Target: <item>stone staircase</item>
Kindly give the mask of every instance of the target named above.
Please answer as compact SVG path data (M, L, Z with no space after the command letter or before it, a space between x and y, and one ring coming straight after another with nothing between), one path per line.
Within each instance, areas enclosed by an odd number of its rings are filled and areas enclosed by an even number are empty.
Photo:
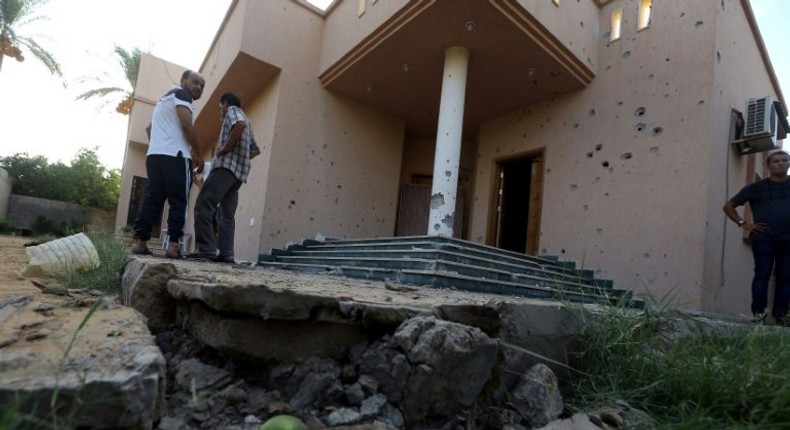
M547 257L536 257L508 251L459 239L430 236L392 237L394 238L305 240L302 244L289 246L285 249L272 249L270 254L260 254L258 265L314 273L325 273L352 278L395 282L414 285L423 285L469 291L586 303L604 302L637 308L645 306L643 301L633 297L631 291L614 289L612 281L595 278L593 270L577 268L574 262Z

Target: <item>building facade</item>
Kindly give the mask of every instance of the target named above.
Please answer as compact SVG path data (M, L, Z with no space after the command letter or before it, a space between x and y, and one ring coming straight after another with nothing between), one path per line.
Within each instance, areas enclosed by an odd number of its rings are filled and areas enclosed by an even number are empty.
M218 99L227 90L239 94L262 151L240 193L236 234L236 257L251 260L287 243L315 237L362 238L413 235L449 235L522 253L555 255L598 270L598 276L614 280L615 286L691 309L725 313L749 313L752 256L741 231L724 217L720 207L735 191L763 173L763 152L746 154L734 145L748 100L762 96L783 103L784 99L747 0L698 1L668 0L336 0L325 12L299 0L233 1L200 69L207 82L195 124L208 154L219 133ZM184 68L146 54L142 62L132 110L116 227L132 222L145 180L146 129L157 98L177 81ZM783 120L782 103L775 104Z

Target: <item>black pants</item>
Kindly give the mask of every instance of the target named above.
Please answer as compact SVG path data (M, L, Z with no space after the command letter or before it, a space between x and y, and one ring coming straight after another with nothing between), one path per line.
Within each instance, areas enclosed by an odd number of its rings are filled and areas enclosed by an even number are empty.
M191 160L185 158L179 153L177 157L164 155L150 155L146 157L146 169L148 177L148 181L143 202L134 225L135 236L140 239L146 241L150 239L153 222L158 218L163 209L166 200L169 205L167 224L168 228L167 232L170 242L178 242L182 236L188 208L188 198L191 185Z
M195 204L195 239L196 247L199 252L215 254L218 248L220 256L234 256L235 226L235 214L238 203L238 192L242 183L231 171L225 168L217 168L212 170L202 187ZM216 238L214 226L216 222Z

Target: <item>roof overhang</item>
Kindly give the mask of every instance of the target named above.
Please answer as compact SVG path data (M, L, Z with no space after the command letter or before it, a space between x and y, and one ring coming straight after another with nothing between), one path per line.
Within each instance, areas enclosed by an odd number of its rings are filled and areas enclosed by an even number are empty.
M221 95L230 91L238 95L243 104L254 99L276 76L280 72L280 68L260 60L243 52L239 52L211 93L205 99L203 107L199 112L195 125L198 136L218 136L221 124L221 117L218 106ZM205 145L208 142L201 142Z
M405 122L407 136L426 138L435 137L442 83L445 51L452 46L466 47L470 51L465 102L464 125L465 134L474 133L481 122L549 98L584 88L592 81L595 74L514 0L413 0L318 77L326 89L395 116Z

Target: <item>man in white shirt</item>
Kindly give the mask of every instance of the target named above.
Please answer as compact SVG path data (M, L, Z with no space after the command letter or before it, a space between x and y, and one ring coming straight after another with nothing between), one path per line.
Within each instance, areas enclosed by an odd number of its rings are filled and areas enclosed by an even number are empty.
M193 124L195 109L193 102L201 97L205 83L204 78L196 72L188 70L183 73L179 86L175 86L160 99L154 110L151 123L146 130L150 139L146 159L146 168L148 180L143 202L134 225L134 239L131 250L132 254L151 254L146 244L151 237L152 226L162 212L166 200L169 205L167 224L167 235L169 240L164 256L171 258L181 258L179 246L188 209L188 199L193 163L199 174L203 167L203 160Z

